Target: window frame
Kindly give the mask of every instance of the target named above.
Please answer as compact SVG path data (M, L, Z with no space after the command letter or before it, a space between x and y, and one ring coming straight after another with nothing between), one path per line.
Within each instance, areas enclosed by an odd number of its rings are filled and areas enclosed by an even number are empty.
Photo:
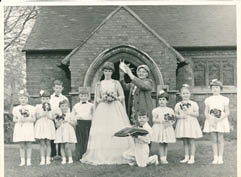
M223 65L223 61L233 60L234 61L233 66L234 66L234 70L233 74L234 84L230 85L224 85L224 87L236 87L237 85L237 60L235 56L199 56L197 57L192 57L192 61L193 79L193 83L194 87L205 87L209 86L210 79L209 78L209 63L213 61L218 61L219 63L219 76L221 81L223 82L223 71L224 73ZM205 85L200 86L196 86L195 84L195 80L194 75L195 77L194 70L195 60L204 61L205 61L205 69L204 73L205 79L204 77L205 83Z

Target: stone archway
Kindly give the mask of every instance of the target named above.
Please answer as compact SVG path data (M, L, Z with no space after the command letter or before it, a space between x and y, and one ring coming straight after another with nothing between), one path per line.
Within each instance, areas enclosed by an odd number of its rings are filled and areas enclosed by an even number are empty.
M119 62L119 61L121 57L123 58L124 56L125 61L131 63L136 66L143 64L144 64L148 65L151 71L151 78L154 80L155 86L159 85L164 86L164 84L161 72L157 65L154 61L149 55L133 46L127 45L120 45L122 46L117 46L111 49L107 49L98 55L92 63L88 69L84 79L84 86L90 86L93 94L95 85L100 79L102 75L101 68L104 62L109 61L115 63ZM156 87L152 90L156 92Z

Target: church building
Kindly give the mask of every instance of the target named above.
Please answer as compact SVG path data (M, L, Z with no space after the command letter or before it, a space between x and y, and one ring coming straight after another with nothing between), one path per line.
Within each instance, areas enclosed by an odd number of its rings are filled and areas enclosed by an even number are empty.
M180 100L178 90L182 84L186 83L192 86L192 99L199 103L201 117L199 121L204 122L204 99L211 94L209 86L209 81L216 78L222 81L224 86L222 94L230 98L230 120L236 122L237 113L237 80L236 27L236 7L231 5L204 5L200 6L194 5L180 6L176 5L164 6L64 6L47 6L41 7L40 12L23 50L26 54L27 86L33 103L39 102L39 93L40 89L52 90L54 79L63 80L64 86L63 94L69 97L72 106L78 101L78 88L83 86L91 88L92 100L96 83L103 77L101 70L103 63L107 61L113 62L115 66L114 79L119 79L119 68L120 59L124 59L135 71L138 65L144 64L148 65L151 71L151 77L155 85L152 92L153 102L156 106L156 92L165 87L170 95L169 106L174 107L175 103ZM131 80L126 76L126 82Z

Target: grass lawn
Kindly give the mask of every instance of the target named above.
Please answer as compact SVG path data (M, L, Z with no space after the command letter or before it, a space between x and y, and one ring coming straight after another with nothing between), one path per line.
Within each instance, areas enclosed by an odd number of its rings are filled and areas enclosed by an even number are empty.
M61 165L61 160L54 161L51 165L45 166L39 166L40 159L39 154L38 145L34 145L32 160L32 167L17 167L20 161L19 156L18 146L13 144L5 145L4 153L5 155L5 177L73 177L77 176L84 177L160 177L217 177L237 177L237 164L236 166L237 158L237 140L230 140L225 143L224 165L211 165L210 163L212 160L212 152L211 145L209 141L204 140L202 141L196 141L196 163L192 165L184 164L180 164L179 162L183 157L183 149L182 144L179 140L177 143L169 145L169 149L168 158L169 164L167 165L149 166L145 168L133 167L126 165L106 165L94 166L83 164L79 162L75 162L70 165ZM156 154L157 150L156 145L152 145L152 152Z

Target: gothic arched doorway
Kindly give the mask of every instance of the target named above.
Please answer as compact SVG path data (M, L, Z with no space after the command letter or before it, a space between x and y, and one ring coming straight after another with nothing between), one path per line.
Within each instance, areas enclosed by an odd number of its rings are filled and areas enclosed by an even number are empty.
M155 94L158 85L164 86L162 75L159 68L158 67L152 58L142 51L132 46L131 46L121 45L123 46L118 46L111 49L108 49L104 51L98 56L97 56L88 69L84 80L84 86L88 86L92 88L91 89L92 93L94 93L95 86L97 82L103 79L103 74L101 70L103 64L107 61L113 62L115 66L115 71L112 76L113 79L119 80L119 67L120 59L124 59L127 64L130 64L130 66L133 70L133 72L136 76L136 69L139 65L146 64L150 69L151 70L150 77L154 82L153 93L153 98L154 98L153 102L156 103L155 98ZM125 78L126 82L130 82L130 79L127 75ZM126 91L125 94L126 98L128 98L128 94Z

